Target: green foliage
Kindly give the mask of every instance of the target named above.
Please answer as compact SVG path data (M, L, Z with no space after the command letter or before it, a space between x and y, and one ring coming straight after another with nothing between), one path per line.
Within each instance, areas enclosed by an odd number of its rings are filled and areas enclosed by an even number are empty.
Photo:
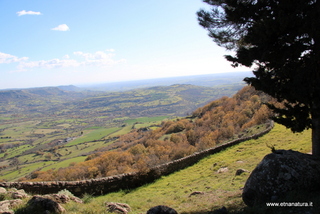
M254 77L244 78L247 83L277 99L278 102L283 102L283 106L268 104L275 113L274 120L286 126L294 132L300 132L311 127L313 131L313 155L320 156L320 89L319 85L320 79L319 71L320 65L320 50L319 14L320 2L311 0L283 1L284 0L264 1L243 0L237 1L221 0L223 1L204 1L212 6L212 12L202 10L198 12L199 21L202 26L209 30L209 35L220 46L236 51L236 56L225 56L235 67L241 65L253 68Z
M56 194L66 195L69 196L74 197L74 196L69 190L65 189L61 190Z
M82 197L83 204L84 202L86 204L91 202L94 198L91 194L85 193Z

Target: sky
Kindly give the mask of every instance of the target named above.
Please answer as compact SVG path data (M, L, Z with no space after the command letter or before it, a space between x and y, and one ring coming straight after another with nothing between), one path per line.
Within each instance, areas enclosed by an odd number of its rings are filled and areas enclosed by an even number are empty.
M75 85L124 81L146 79L243 71L247 71L248 67L234 68L225 60L224 55L233 53L217 46L208 35L207 31L198 24L196 12L200 9L209 9L208 5L199 0L86 0L0 0L0 89L11 88L21 88L66 85Z

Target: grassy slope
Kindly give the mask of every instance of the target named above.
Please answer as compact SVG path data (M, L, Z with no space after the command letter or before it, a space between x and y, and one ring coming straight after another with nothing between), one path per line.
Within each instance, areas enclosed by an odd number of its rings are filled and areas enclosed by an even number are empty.
M224 151L204 159L195 165L160 179L155 182L133 190L126 190L101 196L96 198L89 203L83 205L79 205L71 203L65 206L69 214L85 214L107 213L103 205L105 201L126 203L131 206L133 214L144 213L150 208L157 205L166 205L175 209L180 213L191 214L196 213L201 214L208 213L212 210L226 206L230 212L239 210L245 206L242 201L240 188L243 186L250 173L245 173L235 177L235 173L237 169L241 168L252 171L265 155L272 151L265 144L274 145L276 149L291 149L305 153L310 152L311 148L310 131L306 131L300 134L294 134L282 126L277 124L274 129L268 134L256 140L251 140L229 148ZM189 196L193 191L201 191L206 193L202 195ZM224 173L217 173L217 170L222 167L228 167L228 171Z

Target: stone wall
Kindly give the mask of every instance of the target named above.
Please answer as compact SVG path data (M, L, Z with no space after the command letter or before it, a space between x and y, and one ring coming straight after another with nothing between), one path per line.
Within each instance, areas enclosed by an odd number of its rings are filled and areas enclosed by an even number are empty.
M86 193L94 195L101 195L115 191L135 188L154 181L162 176L167 175L179 170L183 169L196 163L204 157L217 153L229 147L248 140L257 138L269 132L273 127L273 120L268 125L267 129L255 135L234 140L206 150L192 154L192 155L157 166L153 168L147 173L129 173L96 179L76 181L61 181L39 182L6 182L0 183L0 187L11 188L24 189L26 192L36 194L45 194L56 193L61 190L66 189L73 193L76 196L81 196Z

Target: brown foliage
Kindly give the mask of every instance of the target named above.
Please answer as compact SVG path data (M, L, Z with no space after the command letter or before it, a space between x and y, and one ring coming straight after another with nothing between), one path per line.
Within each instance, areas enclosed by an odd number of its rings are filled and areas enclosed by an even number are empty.
M130 172L147 172L153 166L187 156L197 151L201 151L215 146L232 137L242 131L252 126L264 123L271 115L269 109L262 103L267 101L271 98L257 91L247 85L231 98L223 97L204 106L194 111L192 115L193 119L179 119L175 121L171 120L162 122L161 127L155 130L151 130L142 132L138 130L134 129L130 133L120 136L118 140L110 147L110 151L102 152L98 154L90 155L85 162L77 163L65 168L54 171L50 170L46 172L33 172L29 178L34 181L47 180L74 180L95 178Z

